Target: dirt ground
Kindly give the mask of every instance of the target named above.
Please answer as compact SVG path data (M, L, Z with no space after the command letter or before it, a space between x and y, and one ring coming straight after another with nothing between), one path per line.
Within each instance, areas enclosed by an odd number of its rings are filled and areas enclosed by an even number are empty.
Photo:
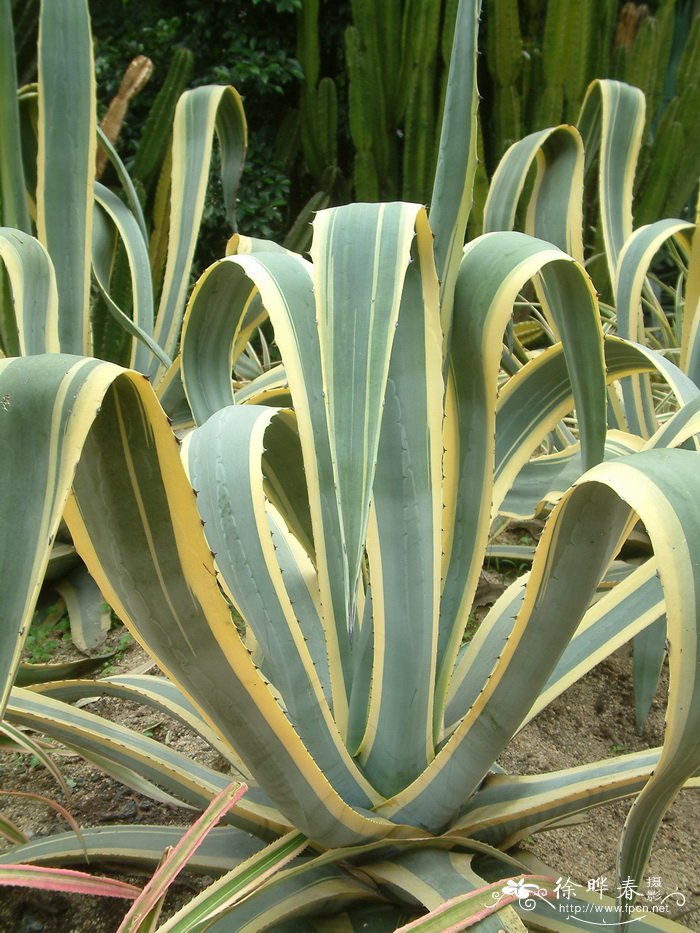
M641 737L635 733L629 648L622 648L556 701L512 741L500 763L509 771L527 773L563 768L615 754L662 744L664 723L664 679ZM75 895L43 894L29 890L0 888L0 933L114 933L128 907L128 902ZM527 848L566 877L585 885L588 879L614 876L617 839L630 803L622 801L593 810L580 825L543 832L528 841ZM686 790L667 813L657 836L647 875L659 881L665 893L681 891L687 901L677 912L678 921L691 929L700 929L700 794ZM154 803L100 773L77 757L60 757L61 768L74 789L67 806L82 827L122 822L189 824L191 811ZM87 708L149 734L217 768L224 764L217 754L182 727L132 704L114 700L100 700ZM41 767L32 767L26 756L0 755L0 788L26 790L60 799L54 779ZM63 819L51 809L31 801L5 796L0 799L0 808L28 834L36 837L66 830ZM165 917L188 899L208 880L186 875L174 886L166 904ZM123 650L113 672L132 670L148 661L136 644ZM102 865L90 868L142 886L148 875L120 871L118 866Z

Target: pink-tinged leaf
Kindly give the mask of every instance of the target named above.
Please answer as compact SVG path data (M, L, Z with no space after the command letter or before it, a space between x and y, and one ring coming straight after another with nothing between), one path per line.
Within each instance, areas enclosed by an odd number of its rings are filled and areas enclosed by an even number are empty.
M56 891L66 893L78 893L98 896L122 898L132 900L141 893L139 888L127 883L116 880L94 876L78 871L25 864L8 864L0 866L0 885L25 887L39 890Z
M33 755L43 764L56 780L66 799L70 798L71 792L61 772L51 757L40 744L4 720L0 725L0 732L4 734L23 749Z
M138 933L155 933L162 910L163 905L167 894L167 889L158 900L155 905L145 917L138 927ZM172 851L173 847L168 845L165 850L156 870L156 874L167 861Z
M301 853L308 845L308 839L300 833L293 831L274 841L217 880L189 902L159 928L159 933L185 933L190 930L199 929L201 924L210 924L228 911L232 906L263 886L265 882Z
M217 795L201 816L183 836L179 843L165 856L161 864L135 901L116 933L136 933L154 908L167 892L170 885L184 867L209 832L229 809L237 803L247 790L247 786L240 782L233 782Z
M18 828L15 823L1 813L0 814L0 835L13 843L20 844L29 841L29 837Z
M502 908L517 901L537 897L543 898L551 894L555 882L553 878L533 875L512 879L505 879L450 899L429 913L414 921L397 929L396 933L409 933L409 931L423 931L423 933L458 933L493 915Z
M56 801L52 799L36 793L23 791L18 791L0 790L0 796L10 796L28 798L49 806L62 815L71 828L75 833L84 851L86 863L90 861L82 832L76 821L69 811ZM26 836L22 833L23 839L20 841L28 841ZM0 826L0 833L2 829Z

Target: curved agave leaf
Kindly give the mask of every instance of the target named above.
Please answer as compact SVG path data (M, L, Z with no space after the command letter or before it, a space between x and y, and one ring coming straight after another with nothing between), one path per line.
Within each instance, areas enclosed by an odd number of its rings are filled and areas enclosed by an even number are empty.
M176 685L166 678L134 674L119 675L94 681L83 678L66 680L57 675L49 682L40 682L33 688L34 692L67 702L94 697L113 696L146 705L180 722L201 736L227 760L249 786L255 783L244 764L227 743L210 726ZM27 685L18 682L18 687Z
M91 673L103 666L107 661L114 657L114 653L101 656L82 658L76 661L32 664L28 663L21 663L15 677L15 685L22 687L40 685L62 678L73 677L80 677Z
M213 413L235 402L231 377L232 368L255 328L266 316L259 294L242 269L232 258L225 258L211 265L199 279L189 301L183 324L182 341L182 365L183 385L196 422L201 426Z
M531 459L520 470L514 481L507 477L502 486L509 488L498 508L499 515L522 521L527 521L542 513L547 503L556 502L584 471L580 455L580 446L575 443L559 451ZM604 460L633 453L643 447L642 439L625 432L609 430L606 437ZM493 545L494 556L509 557L503 546ZM513 551L513 559L517 560L518 551ZM499 438L497 434L497 451L499 446Z
M133 338L130 365L142 372L152 372L158 361L168 367L172 362L153 339L153 293L147 244L135 218L118 196L97 182L95 188L95 200L97 207L93 220L92 264L95 278L110 311ZM118 232L131 272L133 318L126 315L113 301L109 292L109 285L114 249L112 234L107 216Z
M541 502L568 488L566 480L574 481L584 470L575 466L578 455L574 447L538 460L527 462L527 456L534 452L554 420L573 408L573 397L561 345L556 345L547 349L509 380L502 389L497 403L494 502L499 511L509 513L518 502L525 510L534 509ZM676 366L656 351L607 335L604 344L607 382L611 383L629 376L650 372L661 376L682 412L697 398L697 386ZM611 454L629 452L644 446L642 438L614 431L608 433L607 445ZM661 439L666 434L659 434L659 441L652 446L672 446ZM548 481L554 482L554 473L558 478L555 485L547 486ZM521 501L527 495L528 505Z
M450 560L442 592L438 660L438 694L443 696L471 607L492 518L495 413L501 337L512 310L513 301L525 282L539 273L560 333L581 424L581 439L586 451L586 463L592 464L602 457L605 426L605 381L603 365L602 340L595 293L589 279L581 267L554 247L520 233L503 232L483 235L466 247L456 287L451 366L455 388L459 435L455 474L445 477L445 484L456 486L454 522L448 542ZM541 425L543 435L554 425L548 422ZM435 710L441 713L442 705L438 700ZM562 415L555 411L554 423ZM571 352L575 345L581 352Z
M73 893L91 894L97 896L114 897L132 900L139 894L139 888L122 881L94 876L68 869L5 863L0 869L0 885Z
M11 228L0 228L0 255L8 275L13 299L16 333L19 353L32 354L57 351L59 347L58 328L58 295L54 267L45 248L32 236Z
M255 254L238 256L230 260L242 269L250 283L258 289L275 331L276 341L285 360L286 373L294 404L302 450L318 571L322 621L326 635L333 715L342 733L347 715L347 685L349 661L347 607L347 570L342 550L340 520L333 484L333 471L328 436L318 334L310 264L296 256L284 253ZM216 373L221 385L230 387L229 369Z
M696 583L697 564L696 549L700 540L700 519L694 506L693 488L697 459L693 452L656 450L600 467L588 474L588 482L606 482L632 507L644 523L653 543L660 577L665 594L669 648L669 693L666 729L661 757L653 775L633 805L625 824L620 849L618 871L620 876L640 879L646 865L654 836L665 811L684 782L693 775L700 763L700 683L697 674L700 631L697 621L700 614L700 589ZM673 471L673 482L666 480L669 470Z
M134 730L106 721L101 717L29 690L14 688L7 706L8 721L33 728L42 728L46 734L74 748L87 758L99 758L105 770L118 776L125 776L130 768L152 786L156 782L167 788L167 792L156 793L156 798L171 805L182 806L182 801L194 807L204 808L227 783L225 776L204 765L193 762L184 755ZM278 816L268 805L257 806L254 799L257 795L254 789L242 805L241 818L246 827L251 823L264 827L265 819L269 817L274 831L280 823Z
M480 789L470 802L464 814L455 824L455 829L500 847L509 848L533 832L545 828L562 818L592 807L637 794L644 786L658 763L660 752L658 748L543 774L521 776L500 774L489 775Z
M539 544L523 603L505 645L474 703L423 775L404 790L378 808L378 812L402 820L412 818L420 824L438 830L447 824L464 801L474 792L518 726L524 709L529 708L577 627L629 521L625 508L616 502L614 495L602 489L585 487L573 501L570 496L562 501L546 526ZM536 657L536 664L513 663L516 650L520 659ZM567 509L561 503L572 503Z
M376 861L363 867L367 874L377 883L404 893L427 908L430 913L400 929L404 930L421 929L439 931L451 929L455 921L472 917L472 923L480 922L479 929L489 933L500 933L506 924L509 933L526 929L511 909L501 912L510 902L506 897L498 903L500 908L496 911L492 892L499 890L501 885L497 883L487 887L471 866L472 856L461 853L431 849L423 849L403 854L386 861ZM455 899L463 899L457 912ZM460 913L463 908L467 908L464 914ZM465 928L459 923L458 929ZM487 906L493 909L482 910Z
M536 163L537 174L529 202L525 232L554 244L578 261L583 263L582 218L584 152L580 135L575 127L565 125L531 134L510 147L500 161L492 180L484 209L484 233L514 229L516 212L530 168Z
M130 825L121 824L87 828L82 831L84 847L74 832L66 832L35 839L0 855L0 864L17 859L34 864L73 864L84 862L86 855L93 860L114 861L153 868L159 861L165 849L178 845L186 831L186 827L142 824ZM223 826L212 830L188 862L189 869L199 872L214 873L227 871L266 846L262 840L237 827Z
M48 489L47 508L23 516L27 544L13 549L12 561L3 556L2 572L11 574L13 601L3 602L3 631L30 615L47 558L44 542L54 534L73 480L75 499L66 512L77 548L111 604L147 642L175 682L188 681L188 694L202 712L245 757L257 779L271 788L274 803L312 837L339 843L410 831L352 808L335 793L304 746L255 667L231 621L228 607L217 586L212 556L204 540L192 490L181 467L176 442L147 380L108 364L57 355L0 361L0 390L9 392L15 404L3 416L4 450L25 451L33 467L20 470L28 487ZM16 488L2 498L3 516L36 496L16 498ZM55 399L53 407L42 405L37 396L47 397ZM11 671L16 651L5 658L6 670ZM207 664L200 663L205 644ZM13 632L11 647L19 641Z
M260 466L268 427L276 416L275 409L247 405L228 407L214 415L190 437L188 452L190 477L198 493L197 505L205 523L209 544L217 553L219 567L234 602L251 628L263 652L269 678L284 698L288 715L297 733L330 783L346 801L368 808L379 799L347 753L332 717L306 644L305 634L298 616L300 607L292 604L285 584L296 568L288 563L285 576L281 572L267 513ZM312 614L306 625L314 623Z
M163 933L183 933L194 930L208 928L217 917L225 916L236 903L247 897L286 864L298 856L308 846L308 840L298 833L292 832L273 842L219 879L190 901L158 929Z
M700 540L700 521L692 504L697 476L697 454L689 451L652 450L598 466L586 474L558 505L545 532L557 523L557 517L594 487L611 491L642 519L651 538L665 602L668 629L670 682L666 734L660 757L652 775L630 811L621 842L618 871L620 876L639 880L644 870L654 836L664 812L684 782L694 774L700 765L698 677L696 672L700 631L697 621L700 604L696 582L697 562L693 556Z
M614 287L616 282L620 253L633 231L632 210L633 182L645 121L645 101L643 93L637 88L613 80L595 80L589 86L582 104L577 125L583 139L587 170L595 158L599 155L598 188L600 218L610 280Z
M623 338L644 342L644 325L642 309L642 296L649 267L655 254L664 242L672 236L680 238L683 231L689 230L693 225L681 221L665 220L641 228L633 233L626 242L619 256L619 266L616 286L617 332ZM651 437L658 425L654 412L651 387L648 377L633 377L622 381L622 388L626 419L632 431L645 438Z
M385 904L387 898L371 880L371 865L376 861L410 852L427 850L440 856L441 852L462 851L479 852L504 859L505 864L518 865L515 861L479 842L457 837L436 839L419 835L411 839L395 839L388 845L383 841L337 850L329 850L313 858L302 860L268 878L240 903L236 903L211 929L223 933L234 928L249 933L272 926L288 929L282 922L291 917L308 918L307 923L320 923L323 930L323 914L335 914L354 901L369 903ZM230 878L235 896L249 871L254 875L264 863L266 849L230 873ZM164 927L163 933L182 933L186 931L209 929L204 919L201 925L188 926L186 907ZM299 837L292 834L269 847L273 862L302 843ZM212 886L211 894L214 904L225 895L227 882L223 878ZM197 908L193 920L198 916L200 900L203 912L209 895L204 891L194 904ZM453 873L440 884L453 890L456 880ZM410 894L405 900L413 907L415 900ZM459 865L463 872L465 864L463 859ZM380 929L385 929L382 918ZM309 927L293 928L303 930Z
M52 585L63 599L70 620L71 638L76 647L86 653L94 651L104 643L111 625L111 614L97 585L85 567L81 565Z
M238 389L234 394L234 401L238 404L250 403L255 404L269 404L280 407L291 407L292 403L285 370L283 364L278 364L255 378Z
M700 226L700 194L699 192L695 213L696 233L693 238L688 267L688 273L682 329L680 366L696 383L700 384L700 237L696 232Z
M99 125L97 130L100 147L104 149L115 171L126 196L127 203L141 233L144 242L148 244L148 233L141 203L135 187L118 153Z
M160 913L159 906L175 878L187 865L190 859L208 833L229 809L237 803L246 791L246 785L239 782L233 782L219 793L211 802L207 809L184 834L177 844L165 854L155 873L139 894L119 926L117 933L137 933L148 919L152 911L156 908L156 917Z
M212 150L212 139L215 129L220 145L223 196L229 222L235 228L235 197L243 164L247 135L245 119L240 96L233 88L210 85L184 92L178 101L173 126L171 189L179 195L171 200L168 252L163 287L156 319L154 338L170 358L174 357L179 340L192 260L201 221ZM164 375L162 368L153 382L158 387Z

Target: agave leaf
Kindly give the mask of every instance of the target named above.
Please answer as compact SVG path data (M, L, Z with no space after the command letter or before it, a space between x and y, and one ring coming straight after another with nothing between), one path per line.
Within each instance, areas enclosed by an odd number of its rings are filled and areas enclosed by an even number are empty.
M2 45L0 55L0 121L2 144L0 148L0 190L2 194L2 225L21 230L27 234L31 234L31 224L27 207L24 171L22 161L19 116L17 104L17 75L12 12L10 0L4 0L0 5L0 41Z
M635 704L635 719L637 732L641 733L644 723L649 712L658 687L661 672L666 653L666 621L664 615L635 636L633 644L633 680Z
M321 616L326 638L334 717L342 733L347 716L347 681L349 662L347 608L347 570L343 555L339 513L333 485L333 472L328 435L321 369L318 329L315 323L315 306L310 264L298 257L283 253L254 253L233 258L244 271L251 284L257 287L274 328L276 341L285 360L285 370L293 400L302 448L320 590ZM230 370L221 370L218 378L230 386Z
M372 784L387 797L420 773L433 756L433 701L439 609L442 507L439 478L442 471L442 405L443 391L438 289L429 237L419 235L415 245L420 254L407 271L390 363L384 401L366 549L372 598L372 645L371 688L365 732L358 749L359 758Z
M127 674L91 681L82 678L74 680L64 680L57 676L47 683L42 683L34 687L34 692L67 702L93 697L112 696L130 700L145 705L182 723L200 735L230 763L249 785L252 780L243 762L210 726L176 685L164 677L156 677L149 675Z
M254 330L266 315L257 291L238 264L229 257L211 265L198 281L190 299L183 324L182 343L182 365L183 383L196 423L202 425L210 415L234 402L231 370Z
M661 750L656 748L561 770L535 775L517 775L493 774L488 776L479 792L473 797L465 813L456 823L454 829L501 847L511 847L531 833L548 826L562 818L592 807L634 795L640 791L657 765Z
M152 911L157 908L177 875L187 866L189 860L209 832L221 818L243 795L247 789L244 783L234 782L218 794L199 818L185 833L176 846L169 850L154 874L135 900L119 927L117 933L136 933Z
M680 364L682 369L689 374L696 383L700 383L700 374L698 368L700 358L700 236L694 234L689 260L681 338L681 349ZM700 224L700 193L699 191L695 209L696 232Z
M58 350L58 295L54 268L46 250L35 238L18 230L0 227L0 254L8 274L14 307L15 325L19 352L25 354L48 352Z
M235 391L234 396L235 403L240 404L248 403L255 404L269 404L280 407L291 407L291 400L286 373L281 363L262 373Z
M672 236L681 237L682 232L692 228L691 224L673 220L665 220L643 227L633 233L626 242L619 256L619 266L616 286L617 332L623 338L640 342L644 342L644 323L642 309L642 296L649 267L655 254L665 241ZM632 431L645 438L653 434L658 425L654 412L649 377L632 377L622 381L622 388L626 419Z
M356 879L333 865L316 866L312 863L300 874L288 869L273 875L272 879L254 891L210 926L205 920L203 925L190 926L185 918L181 927L173 929L191 931L195 933L206 930L216 933L225 933L234 929L239 933L256 933L267 928L279 926L289 918L307 918L334 912L353 903L379 902L383 900L371 886ZM163 931L171 932L166 925Z
M514 229L517 208L530 168L536 163L537 174L530 198L525 232L554 244L577 260L583 263L582 216L584 153L580 135L574 126L562 126L534 133L513 144L501 159L493 177L484 209L484 233Z
M204 520L210 545L217 552L218 563L234 602L250 625L262 649L271 681L284 697L289 717L296 731L330 782L345 799L368 808L379 799L347 753L330 713L297 616L298 608L292 605L276 555L275 540L270 531L260 467L267 429L277 414L270 408L248 405L228 407L217 413L191 435L188 449L191 480L198 493L198 506ZM236 489L235 505L229 498L229 491ZM295 565L287 564L287 575L293 574Z
M8 576L0 618L1 643L0 662L0 709L4 706L19 659L49 557L49 546L54 540L75 465L76 451L63 447L57 457L50 453L51 439L57 437L70 414L76 413L75 398L70 391L72 378L71 364L75 364L76 371L89 372L100 365L92 361L79 362L71 357L66 372L66 358L62 358L64 382L54 406L43 405L37 395L20 403L22 389L16 388L15 373L25 392L32 394L30 370L43 368L37 356L3 361L0 376L0 398L6 398L1 413L4 442L0 447L0 461L4 472L15 477L11 494L8 486L1 509L3 521L17 527L20 522L27 533L3 543L2 568ZM46 489L46 505L36 501L33 508L27 509L30 488ZM45 446L42 455L40 442L31 445L26 429L29 424ZM20 451L25 451L26 463L20 470L13 456ZM15 429L20 440L13 448L10 438ZM85 404L87 395L82 395L80 401Z
M546 504L556 502L564 493L584 472L578 444L573 444L560 451L531 459L521 469L509 489L499 507L499 515L522 521L527 521L542 513ZM610 429L606 435L604 460L627 455L643 448L643 440L635 435ZM513 546L512 558L502 545L493 545L488 553L518 561L518 553L526 556L528 547L517 550L519 546ZM500 445L497 437L497 450Z
M65 864L85 861L86 855L92 860L117 861L123 864L152 868L157 865L165 849L177 845L186 831L185 827L140 824L136 825L107 825L83 830L82 835L85 845L82 846L73 832L60 833L30 841L0 856L0 864L18 858L25 862L41 864ZM207 873L215 873L227 871L264 847L264 842L244 831L230 826L214 828L189 859L188 866L190 870Z
M485 933L497 933L506 926L509 933L525 929L512 910L501 912L511 902L507 897L500 900L497 907L492 894L500 891L502 883L485 887L483 880L478 878L471 867L472 856L455 852L423 849L383 861L376 861L365 867L368 875L379 884L387 884L421 903L429 912L419 919L399 929L421 929L441 931L451 929L456 921L472 918L472 923L479 921ZM489 910L483 910L488 904Z
M7 707L7 717L13 722L39 729L79 752L82 756L95 761L105 770L137 790L143 790L139 781L144 781L143 791L170 805L183 806L183 801L193 807L204 808L227 783L225 776L138 732L103 719L86 711L21 688L15 688ZM258 795L252 789L248 797L227 819L248 828L252 825L260 832L285 830L286 825L264 799L260 803L253 801ZM166 788L167 792L157 790L154 781ZM131 773L136 775L136 782L131 777Z
M219 879L190 901L158 929L162 933L178 933L207 928L218 917L227 915L234 904L248 896L285 865L303 852L309 841L294 831L273 842Z
M84 854L87 862L87 852L83 835L81 830L75 819L68 810L56 801L52 799L36 793L14 790L10 791L2 790L0 794L2 796L20 797L44 804L52 808L63 817L70 826L78 840L81 850ZM29 840L22 835L21 843Z
M240 95L232 88L211 85L184 92L178 101L173 126L171 191L179 193L177 197L171 197L168 250L163 287L156 319L154 338L170 358L174 357L179 340L192 260L201 221L212 150L212 139L215 129L220 145L223 196L229 222L235 230L235 197L243 164L247 132ZM154 383L158 387L164 375L164 370L160 368Z
M473 188L477 165L477 120L478 98L476 78L476 53L480 4L459 0L442 120L436 170L430 203L429 224L435 236L435 259L440 288L441 321L447 349L451 327L453 293L473 197Z
M53 259L59 298L59 329L60 345L63 352L89 354L90 350L90 252L96 148L96 104L92 46L86 0L68 0L60 4L44 3L41 7L38 50L39 94L37 222L38 237Z
M48 770L59 786L66 800L70 799L70 789L60 770L44 747L32 737L23 733L8 722L3 720L0 724L0 732L9 738L21 749L36 757L41 764Z
M99 125L97 131L100 145L106 153L115 171L126 196L128 206L137 224L145 243L148 244L148 233L139 196L128 172L118 153Z
M15 686L25 687L50 683L62 678L79 677L93 672L104 665L108 661L114 657L115 653L95 657L85 658L75 661L62 663L58 662L37 664L21 663L18 668L15 680Z
M563 461L560 492L564 492L566 479L574 480L574 448L540 461L526 461L527 456L535 450L555 421L573 408L573 398L561 346L556 345L547 349L509 380L501 391L497 403L494 504L501 512L510 510L523 489L519 484L522 476L523 483L539 474L543 484L530 493L531 509L555 489L546 489L544 483ZM606 335L604 344L607 381L611 383L630 375L649 372L660 374L683 411L697 396L697 386L676 366L656 351ZM627 452L644 446L641 438L608 431L610 454ZM660 440L653 446L671 446Z
M14 574L12 590L23 609L2 604L10 625L32 610L37 584L47 562L45 547L35 556L36 542L44 540L43 523L50 533L57 526L72 480L76 499L66 510L74 541L105 596L124 620L139 619L139 628L173 680L189 682L188 696L250 762L253 775L260 781L268 773L273 803L303 829L311 818L315 834L332 843L410 831L352 808L332 790L256 669L231 621L228 606L218 587L211 553L204 540L194 494L181 466L176 443L166 419L146 380L109 364L58 356L41 356L0 362L0 390L7 386L18 403L9 410L16 417L4 418L8 450L30 450L34 471L24 470L25 479L49 488L53 508L33 517L32 545L13 549L13 563L3 559L2 572ZM58 401L38 418L30 404L18 404L24 393L34 396L42 382ZM57 442L59 448L53 455L61 468L51 474L55 485L46 484L46 461ZM107 542L114 562L92 560ZM132 585L137 578L149 593L146 601ZM208 665L200 665L202 644L208 644ZM279 780L281 761L287 761L285 783ZM72 474L82 444L83 450L77 475ZM14 430L24 439L22 444L11 442ZM167 501L179 503L173 511ZM214 683L223 688L212 693ZM25 527L31 524L25 511ZM72 410L74 417L62 420Z
M93 220L92 266L95 279L110 310L122 326L133 338L129 365L142 372L153 372L158 362L167 367L172 362L153 339L153 295L147 246L134 216L117 195L97 182L95 188L95 201L97 206ZM109 286L113 254L112 223L119 236L119 240L123 246L131 274L132 292L132 316L126 315L111 298Z
M574 391L587 463L593 463L602 456L604 431L604 384L602 341L595 295L590 281L579 265L554 247L519 233L501 231L478 238L466 248L456 286L452 365L459 420L458 458L454 475L444 477L446 485L456 485L454 522L447 544L451 556L443 588L438 649L438 690L443 697L472 602L489 533L493 485L495 415L501 336L512 311L513 302L525 282L538 272L550 297L550 306L563 338L563 346ZM575 358L570 348L586 345L586 352ZM543 437L554 425L547 422L540 425ZM524 460L539 442L535 436ZM555 410L555 422L562 415Z
M393 342L414 233L420 241L430 237L424 210L417 205L397 204L380 205L350 205L342 210L330 209L316 214L312 248L314 291L329 442L346 569L345 596L347 625L350 633L355 623L355 593L359 575L378 450L382 408ZM419 257L427 255L419 246Z
M582 103L577 125L583 139L583 147L586 154L586 171L599 153L598 188L600 219L610 282L615 285L620 254L624 245L632 234L632 193L635 171L644 129L645 102L644 95L639 89L618 81L596 80L591 82Z
M640 516L652 540L665 597L669 646L669 692L667 722L662 755L653 775L633 805L626 822L620 847L618 870L619 876L640 879L648 859L653 839L663 814L684 782L693 775L700 764L700 701L699 697L700 685L696 670L700 630L696 623L700 607L697 603L695 580L697 565L690 556L700 533L697 511L693 508L690 476L695 472L696 456L688 451L653 450L641 453L633 460L629 458L600 466L588 475L590 482L598 480L609 483ZM671 465L676 482L662 485L664 472Z
M421 930L434 933L449 933L469 928L477 924L485 930L491 929L501 931L504 920L500 916L501 911L517 900L517 894L502 894L503 882L497 882L465 894L455 896L423 917L399 928L397 933L407 933L414 930ZM541 885L552 880L535 876L522 876L522 884L536 884L541 892L547 891ZM508 930L527 929L523 926L518 927L511 923ZM494 899L500 892L502 895L498 902L498 906L494 907Z
M20 845L27 842L29 837L24 834L10 819L0 812L0 835L15 846ZM13 850L13 858L14 856L14 848Z
M542 690L537 700L524 719L524 723L529 721L545 706L612 652L664 617L665 606L663 593L658 578L658 569L655 561L651 559L635 570L600 599L585 615L580 626Z
M134 886L118 880L96 877L75 870L48 867L5 863L0 868L0 885L26 887L38 890L47 890L68 893L76 893L107 897L134 899L140 891Z
M424 824L440 827L449 822L448 809L459 809L458 798L467 799L475 790L518 726L522 709L529 707L573 634L629 522L625 508L616 503L613 495L597 488L583 487L575 498L567 497L557 506L540 539L524 601L503 649L473 705L432 762L417 781L378 808L378 812L404 820L421 813ZM512 659L516 650L523 659L533 652L537 655L537 665L513 664ZM599 508L608 519L602 529ZM460 776L458 785L453 778L458 772Z
M111 613L97 585L85 567L81 565L73 570L69 575L54 583L53 587L63 599L70 621L72 642L82 651L91 652L98 648L105 640L111 624Z

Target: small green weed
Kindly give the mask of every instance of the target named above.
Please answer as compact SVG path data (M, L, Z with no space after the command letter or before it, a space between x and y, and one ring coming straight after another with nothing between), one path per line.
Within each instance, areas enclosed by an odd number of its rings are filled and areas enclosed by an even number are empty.
M56 622L54 613L49 612L48 617L43 621L30 627L25 646L25 657L28 662L37 664L49 662L63 643L70 641L70 625L68 617L64 613Z
M114 654L100 672L101 676L107 676L115 672L117 663L122 659L125 652L135 644L135 641L131 634L124 628L119 636L114 652Z
M463 643L469 643L478 630L481 620L477 617L475 612L471 612L469 615L463 636Z

